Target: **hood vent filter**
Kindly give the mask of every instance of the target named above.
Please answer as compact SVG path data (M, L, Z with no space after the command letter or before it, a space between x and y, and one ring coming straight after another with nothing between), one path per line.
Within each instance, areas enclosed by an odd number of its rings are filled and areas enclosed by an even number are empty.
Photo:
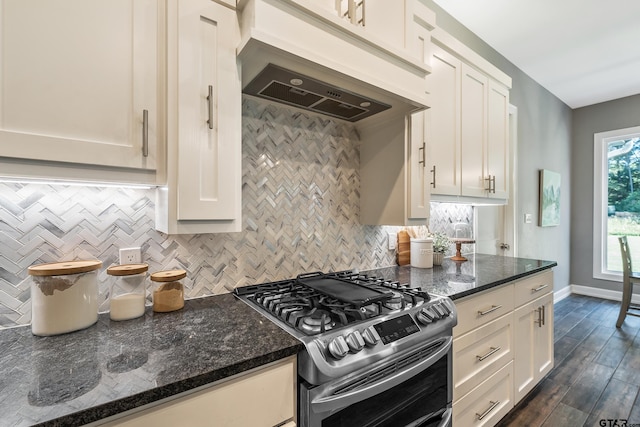
M391 106L366 97L361 96L303 75L285 69L269 63L244 89L243 93L286 104L349 121L354 122L391 108Z

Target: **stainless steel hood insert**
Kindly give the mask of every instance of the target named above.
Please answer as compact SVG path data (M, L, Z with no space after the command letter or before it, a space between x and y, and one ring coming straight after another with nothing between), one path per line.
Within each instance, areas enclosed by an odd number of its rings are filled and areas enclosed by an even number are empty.
M352 122L360 120L391 108L390 105L359 95L338 87L327 84L302 74L294 72L269 63L244 89L243 93L282 103L318 113L327 115Z

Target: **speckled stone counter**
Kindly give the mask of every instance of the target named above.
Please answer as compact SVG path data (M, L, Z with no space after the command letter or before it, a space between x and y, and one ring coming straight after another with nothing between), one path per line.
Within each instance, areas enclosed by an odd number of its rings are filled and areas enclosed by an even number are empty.
M538 272L557 266L556 261L549 261L478 254L466 255L469 261L461 262L454 262L446 258L441 266L435 266L429 269L415 268L408 266L399 266L370 270L372 274L384 278L414 285L420 285L424 291L434 294L448 296L454 300L501 285Z
M98 323L84 330L52 337L34 337L29 327L0 330L0 426L76 426L97 420L198 387L297 353L303 347L298 341L231 294L186 301L185 309L171 313L152 313L148 307L145 317L122 322L110 321L108 315L100 315Z

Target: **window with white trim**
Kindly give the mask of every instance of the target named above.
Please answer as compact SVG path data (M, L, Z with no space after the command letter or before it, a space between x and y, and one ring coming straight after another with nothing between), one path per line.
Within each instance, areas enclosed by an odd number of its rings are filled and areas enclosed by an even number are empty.
M624 235L628 236L629 244L634 270L640 270L640 126L594 134L594 217L593 278L620 281L622 266L618 237Z

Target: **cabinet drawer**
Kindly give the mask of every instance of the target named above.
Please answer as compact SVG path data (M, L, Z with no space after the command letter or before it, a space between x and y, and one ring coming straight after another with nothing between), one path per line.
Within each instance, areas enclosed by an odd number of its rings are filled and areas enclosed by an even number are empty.
M454 337L458 337L471 330L498 318L512 311L514 307L513 304L514 299L513 294L513 285L509 284L491 291L487 291L474 295L470 296L459 301L455 301L456 308L458 313L458 324L453 330Z
M466 427L493 426L513 408L513 361L508 364L461 399L453 402L453 425Z
M120 417L113 421L99 425L103 427L171 427L178 426L201 427L217 426L222 427L271 427L294 419L296 395L295 391L296 371L295 359L289 358L275 364L198 391L154 405L128 416ZM247 405L249 401L250 410Z
M550 270L531 276L518 281L514 284L515 300L515 307L518 307L544 295L553 291L553 272Z
M513 359L514 350L513 345L513 315L510 313L455 339L453 343L453 395L454 401L463 396L499 370Z

